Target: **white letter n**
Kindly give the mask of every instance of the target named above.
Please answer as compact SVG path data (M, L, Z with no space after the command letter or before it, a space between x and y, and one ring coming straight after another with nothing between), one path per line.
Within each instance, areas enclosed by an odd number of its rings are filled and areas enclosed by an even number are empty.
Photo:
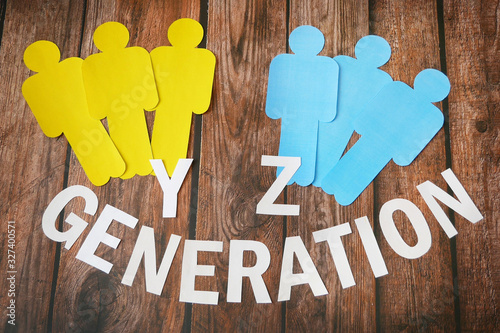
M457 235L457 231L445 213L436 200L436 198L472 223L476 223L484 218L464 188L451 169L448 169L441 173L443 177L458 199L457 200L431 182L427 181L417 186L418 190L434 215L446 233L449 238Z

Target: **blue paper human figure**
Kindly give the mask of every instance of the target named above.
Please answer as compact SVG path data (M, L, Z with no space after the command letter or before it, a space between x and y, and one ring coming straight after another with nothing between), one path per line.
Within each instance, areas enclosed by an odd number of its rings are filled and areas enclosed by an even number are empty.
M321 181L340 159L354 131L353 123L362 107L370 100L388 83L392 82L391 76L378 68L383 65L389 60L391 53L390 45L383 37L371 35L360 38L355 47L356 58L342 55L333 58L340 66L337 111L337 115L334 121L326 123L322 122L319 123L316 171L313 185L321 187Z
M330 194L334 194L338 203L342 205L349 205L359 196L391 159L398 165L403 166L409 165L432 139L442 126L444 121L443 115L439 108L430 103L442 101L449 94L450 84L447 76L435 69L426 69L419 73L414 80L414 89L403 83L398 81L387 84L374 98L365 105L353 123L355 131L362 135L356 143L340 160L324 178L321 185L324 191Z
M275 57L272 61L270 66L266 107L266 114L273 119L282 119L279 155L284 156L301 157L301 166L289 183L295 182L300 185L305 186L309 185L314 181L318 135L318 122L328 122L333 120L336 114L337 96L339 68L337 63L331 58L317 55L324 47L324 37L321 31L311 26L300 26L291 33L289 39L290 48L295 54L282 54ZM282 169L277 169L279 174Z

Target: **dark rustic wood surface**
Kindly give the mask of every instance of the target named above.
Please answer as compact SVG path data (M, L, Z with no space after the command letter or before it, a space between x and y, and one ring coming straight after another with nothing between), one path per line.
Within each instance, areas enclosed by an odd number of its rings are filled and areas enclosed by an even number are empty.
M36 332L305 331L442 332L500 331L500 234L498 226L500 201L500 126L499 3L493 0L438 0L434 1L362 0L263 1L233 0L138 1L128 0L49 1L1 0L0 5L0 215L2 219L0 269L7 271L7 221L16 221L16 327L7 324L8 286L5 273L0 281L0 303L3 318L0 331ZM103 187L94 187L88 180L64 137L53 139L44 136L21 94L21 85L31 74L21 60L26 46L40 39L53 40L61 49L62 59L75 56L84 58L98 51L92 43L93 30L106 21L120 21L130 29L130 44L148 49L168 44L167 27L182 16L197 19L208 33L201 45L215 53L217 60L212 103L208 113L194 117L189 152L195 161L179 193L178 216L174 219L162 219L162 190L154 177L136 177L127 180L113 179ZM264 113L269 65L274 56L288 51L288 35L295 27L305 24L317 26L326 35L325 47L321 54L332 57L339 54L354 56L355 42L367 34L377 34L388 40L392 48L392 59L383 67L393 78L412 85L415 75L425 68L438 68L448 75L452 88L449 97L439 105L445 116L445 126L410 166L400 167L391 162L352 205L344 207L316 187L289 186L278 200L301 205L300 217L256 215L256 204L275 179L274 169L260 166L261 155L277 155L279 143L279 121L269 119ZM108 231L123 240L116 250L100 245L97 254L115 265L108 275L74 258L89 231L88 227L69 252L45 236L41 227L41 217L48 204L63 188L77 184L88 186L99 196L99 213L108 203L140 219L135 230L115 223ZM199 263L216 265L215 276L196 278L196 289L219 291L219 306L179 303L179 291L183 245L182 240L160 297L146 292L143 263L131 288L120 283L142 224L154 228L158 263L172 233L187 239L224 241L223 253L199 253ZM431 250L421 258L412 261L396 255L382 236L378 216L381 205L394 198L409 199L421 209L429 224L433 239ZM258 240L268 245L273 261L264 276L273 304L256 304L249 281L244 278L242 304L225 302L230 239ZM446 183L439 173L451 167L485 217L475 225L450 210L448 214L458 230L458 236L448 239L415 187L428 179L446 190ZM307 285L293 287L290 302L277 302L284 239L291 236L301 236L330 294L315 298ZM342 289L327 243L315 243L311 232L349 221L354 232L342 238L357 285ZM375 280L353 221L364 215L371 221L390 274ZM408 219L396 214L400 233L409 244L417 241ZM66 228L64 219L71 211L82 215L83 201L73 200L58 221L60 228ZM150 130L154 120L154 113L146 114ZM244 263L251 266L256 258L247 256ZM97 217L84 216L91 226Z

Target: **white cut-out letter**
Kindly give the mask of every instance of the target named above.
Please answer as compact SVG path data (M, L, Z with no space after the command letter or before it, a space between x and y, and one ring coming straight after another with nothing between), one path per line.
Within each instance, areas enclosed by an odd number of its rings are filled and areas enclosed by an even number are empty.
M150 161L163 192L163 218L175 218L177 211L177 199L178 193L185 178L194 159L179 159L171 179L168 175L163 162L161 159L155 159Z
M287 237L285 240L279 288L278 297L278 301L285 301L290 300L291 291L291 287L308 283L315 297L329 294L304 244L299 236L295 236L293 237ZM294 254L296 255L303 272L295 274L293 272L293 264Z
M381 229L387 241L394 251L401 256L408 259L415 259L420 257L427 253L431 246L432 242L431 232L425 218L419 208L410 201L403 199L394 199L387 202L381 207L380 214L380 223ZM406 214L416 233L418 240L416 245L412 247L407 244L401 236L396 226L393 218L393 214L396 210L400 210Z
M58 242L65 242L65 248L69 250L87 226L88 223L72 212L64 221L73 226L70 229L64 232L58 231L55 225L58 215L62 212L65 206L73 199L77 197L82 197L85 201L84 213L94 216L98 207L98 199L95 193L87 187L79 185L74 185L63 190L55 196L46 209L42 218L42 229L46 236L52 240Z
M431 182L427 181L417 186L417 188L428 206L449 238L451 238L457 235L457 231L450 220L447 215L438 203L436 199L438 199L444 204L459 214L472 223L476 223L484 218L481 213L470 197L465 189L451 169L448 169L441 173L443 177L458 199L458 200L454 198L443 190Z
M94 254L100 243L106 244L114 249L116 249L121 240L111 235L106 232L113 220L123 224L133 229L137 225L138 219L110 205L106 205L82 245L76 256L76 258L108 274L113 265L107 261L99 257Z
M278 204L273 204L300 166L301 162L300 157L274 156L263 155L261 159L261 166L273 166L284 167L284 168L269 189L265 194L257 205L256 214L279 215L283 215L298 216L300 211L300 205Z
M121 282L126 285L131 286L138 270L141 261L144 256L145 277L146 283L146 291L157 295L161 295L167 277L173 260L181 239L181 237L172 233L159 268L157 273L154 229L143 225L141 229L128 265Z
M344 247L341 240L341 236L347 235L352 232L349 223L345 223L333 227L313 232L313 236L316 243L327 241L341 283L343 289L356 285L350 266Z
M366 255L371 266L375 278L389 274L379 246L378 244L372 228L368 219L366 216L354 220L356 224Z
M211 265L198 265L198 251L215 252L222 252L223 248L223 243L219 241L186 240L184 244L184 250L182 263L182 267L180 291L179 301L184 302L215 305L218 304L218 292L208 291L201 291L195 290L195 280L196 276L214 276L215 270L215 266Z
M255 298L257 303L272 303L266 286L262 277L262 275L268 268L270 264L270 253L266 245L258 241L244 240L230 240L229 263L228 274L227 297L227 302L237 303L241 302L242 286L242 281L243 277L249 277L253 290ZM252 267L243 267L243 255L244 251L251 251L255 253L256 257L256 264Z

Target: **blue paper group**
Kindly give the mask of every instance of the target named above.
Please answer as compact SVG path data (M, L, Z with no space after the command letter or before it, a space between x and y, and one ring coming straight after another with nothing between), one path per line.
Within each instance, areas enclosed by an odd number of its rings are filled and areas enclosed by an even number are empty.
M391 53L390 45L382 37L370 35L360 39L355 48L356 59L343 55L332 58L316 55L323 49L324 37L319 29L309 26L300 26L291 33L289 41L293 54L281 54L274 58L270 66L266 110L266 114L273 119L281 118L281 131L279 156L300 156L303 163L290 182L303 186L314 184L335 197L341 205L349 205L359 196L391 159L400 166L408 166L431 140L443 125L444 119L441 110L431 103L445 99L450 90L449 80L441 71L426 68L415 77L414 89L402 82L392 80L391 76L378 68L389 60ZM360 139L343 155L349 141L354 131L361 135Z

